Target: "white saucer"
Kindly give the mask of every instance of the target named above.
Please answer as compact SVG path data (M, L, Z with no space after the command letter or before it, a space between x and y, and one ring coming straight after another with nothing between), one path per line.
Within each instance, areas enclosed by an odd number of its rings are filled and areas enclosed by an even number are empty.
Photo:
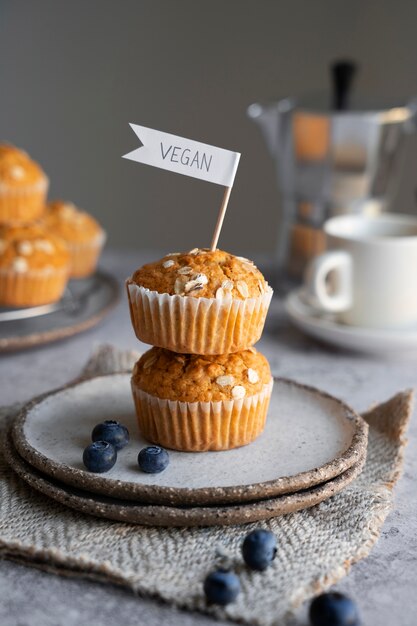
M335 315L331 314L318 312L307 303L303 296L303 287L290 293L285 300L285 308L292 322L297 327L308 335L329 344L350 350L379 355L386 355L404 353L417 354L417 323L414 329L377 329L349 326L338 321Z

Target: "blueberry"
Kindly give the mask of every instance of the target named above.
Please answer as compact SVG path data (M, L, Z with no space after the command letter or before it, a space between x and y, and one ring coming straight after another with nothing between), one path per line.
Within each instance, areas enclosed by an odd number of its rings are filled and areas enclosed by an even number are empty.
M116 420L107 420L95 426L92 432L92 441L105 441L113 445L118 450L119 450L127 445L129 441L129 432L127 428Z
M105 441L95 441L86 447L83 454L83 460L84 464L89 471L100 473L107 472L115 465L117 458L117 451L113 445Z
M234 601L239 593L241 588L239 578L232 572L222 569L218 569L207 576L204 583L204 591L208 602L224 606Z
M309 616L312 626L359 626L360 621L358 611L354 602L346 596L337 592L325 593L315 598L310 605Z
M260 529L250 532L246 537L242 545L242 552L244 561L251 569L261 571L265 570L275 558L277 551L277 541L275 535L271 531Z
M141 470L147 473L158 473L163 471L169 465L169 457L168 453L165 449L158 446L149 446L140 450L138 457L138 463Z

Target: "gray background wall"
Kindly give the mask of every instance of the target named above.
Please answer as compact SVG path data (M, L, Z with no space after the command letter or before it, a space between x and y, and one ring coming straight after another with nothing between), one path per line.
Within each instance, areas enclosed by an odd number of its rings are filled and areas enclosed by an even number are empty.
M0 137L28 150L44 167L51 179L51 196L68 198L95 214L109 231L111 246L172 249L209 245L222 193L221 187L129 162L119 157L138 145L127 122L133 122L243 152L220 243L222 247L241 252L273 251L279 222L279 196L275 186L274 170L257 129L246 119L245 110L249 103L328 87L327 66L336 57L351 56L362 65L356 87L382 97L417 93L417 3L413 1L313 0L0 0ZM413 142L396 206L402 211L413 211L413 188L417 179L417 143Z

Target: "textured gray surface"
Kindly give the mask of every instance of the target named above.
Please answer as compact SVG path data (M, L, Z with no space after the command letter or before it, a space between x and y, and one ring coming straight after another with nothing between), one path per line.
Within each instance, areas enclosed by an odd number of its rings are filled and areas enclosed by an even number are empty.
M62 579L8 562L0 562L0 621L3 626L69 626L91 622L106 626L122 621L127 626L139 623L155 626L165 624L172 626L213 623L211 619L177 612L149 601L135 598L121 590L88 582ZM414 626L417 601L415 586L417 571L417 503L416 488L417 462L416 425L412 423L409 434L410 442L406 453L404 475L396 489L396 506L386 522L381 538L368 558L354 566L350 574L338 587L352 595L359 604L365 626L378 626L392 624L399 626ZM259 347L269 359L274 373L317 386L343 399L359 410L389 397L399 390L417 386L417 357L390 361L379 360L326 348L304 337L287 324L280 302L275 300L267 322L267 327ZM28 352L0 356L1 404L27 399L33 395L62 384L78 373L95 345L108 340L122 348L131 348L137 345L141 349L131 330L126 303L122 301L115 313L94 330L68 341ZM121 277L153 255L106 254L103 264ZM300 626L306 623L303 609L299 619Z

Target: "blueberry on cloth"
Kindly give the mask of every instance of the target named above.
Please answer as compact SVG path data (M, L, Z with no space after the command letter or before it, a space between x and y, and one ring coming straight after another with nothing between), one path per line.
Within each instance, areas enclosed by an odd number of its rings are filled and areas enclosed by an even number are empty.
M354 602L346 596L338 592L331 592L322 594L314 599L310 606L309 615L310 621L312 626L359 626L360 622L357 608Z
M108 471L115 465L117 458L117 452L114 446L105 441L95 441L86 447L83 454L83 460L84 464L89 471L97 473L103 473Z
M251 569L261 571L265 570L275 558L277 551L277 541L273 532L262 529L258 529L251 532L246 536L242 545L242 553L244 561Z
M138 457L138 463L141 470L147 473L159 473L166 469L169 463L169 457L168 453L165 449L158 446L149 446L140 450Z
M232 602L234 602L239 593L241 588L239 578L232 572L222 569L218 569L207 576L204 582L204 591L208 602L210 603L224 606Z
M127 445L129 441L129 432L127 428L116 420L107 420L95 426L92 432L92 441L105 441L113 445L118 450L119 450Z

